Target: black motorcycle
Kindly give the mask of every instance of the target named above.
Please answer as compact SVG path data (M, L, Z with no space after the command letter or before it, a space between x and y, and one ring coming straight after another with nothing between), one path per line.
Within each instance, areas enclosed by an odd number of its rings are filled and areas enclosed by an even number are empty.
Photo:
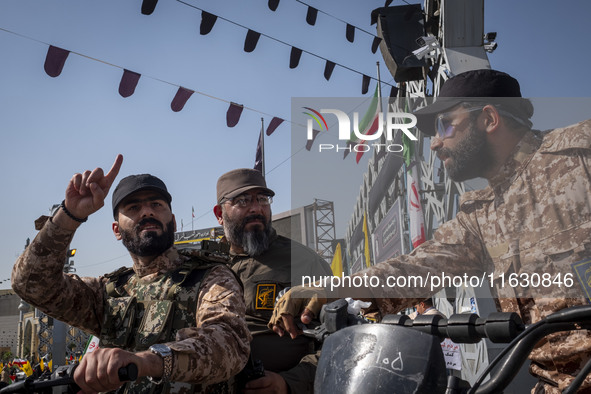
M322 352L317 369L314 388L315 393L370 394L392 393L467 394L502 393L515 377L537 342L545 336L559 331L591 329L591 306L580 306L561 310L534 324L525 327L517 313L493 313L486 318L481 318L475 314L455 314L446 319L436 315L420 315L414 321L403 315L386 315L381 323L368 324L361 318L347 314L347 300L338 300L325 306L321 314L321 325L314 329L303 330L305 335L312 336L323 342ZM449 338L456 343L475 343L484 338L496 343L510 343L507 347L494 359L473 385L455 376L448 376L440 342L445 338ZM569 394L575 393L591 370L591 359L585 365L568 388L562 393ZM490 379L484 382L485 377L490 374Z

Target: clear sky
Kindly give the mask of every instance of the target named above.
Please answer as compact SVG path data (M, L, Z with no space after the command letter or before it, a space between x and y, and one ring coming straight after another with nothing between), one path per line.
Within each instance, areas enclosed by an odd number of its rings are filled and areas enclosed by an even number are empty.
M383 63L380 52L371 54L372 36L357 30L354 44L346 41L344 21L375 34L375 26L370 25L370 12L384 1L362 0L314 0L304 1L333 16L319 13L315 27L305 23L307 6L293 0L282 0L275 12L270 11L265 0L231 0L220 2L197 0L160 0L152 16L140 14L141 1L35 0L1 0L0 5L0 144L2 227L0 231L0 280L8 279L15 259L22 252L26 239L35 237L33 221L63 199L65 188L72 174L97 167L109 168L118 153L125 155L120 176L148 172L163 178L173 196L173 207L179 229L202 228L217 225L211 209L215 202L215 183L220 174L236 167L252 167L262 116L266 126L274 116L290 120L292 97L361 97L361 75L337 65L329 82L323 78L324 60L305 52L297 69L289 69L290 44L375 78L377 60ZM586 29L591 3L585 0L548 1L530 0L486 0L485 5L485 31L498 31L498 49L488 57L493 68L508 72L520 81L523 94L530 97L590 97L591 83L586 71L591 61ZM74 260L80 276L96 276L130 263L127 252L111 233L110 194L103 209L94 215L78 231L71 246L79 250ZM267 182L277 193L273 207L275 214L291 208L290 124L285 122L265 140ZM52 79L42 70L49 44L72 51L60 76ZM117 94L123 68L142 74L134 94L126 99ZM358 191L369 155L358 165L352 165L353 157L347 158L347 175L341 180ZM194 93L181 112L172 112L170 103L180 85L204 94ZM201 12L195 6L238 24L219 19L209 35L199 35ZM262 36L252 54L243 51L246 26L283 42ZM226 112L230 101L246 106L236 127L226 127ZM343 236L357 194L351 196L351 207L338 207L337 236ZM383 64L382 79L385 83L395 83ZM306 151L299 151L295 160L306 160ZM373 80L365 97L370 97L376 84ZM9 288L10 282L2 281L0 288ZM196 218L191 224L193 206Z

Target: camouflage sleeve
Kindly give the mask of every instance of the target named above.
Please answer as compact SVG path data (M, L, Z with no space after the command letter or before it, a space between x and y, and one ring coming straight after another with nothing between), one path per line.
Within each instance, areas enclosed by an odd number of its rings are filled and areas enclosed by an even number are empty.
M226 266L221 265L212 269L203 281L201 285L196 316L196 326L182 329L177 332L176 342L166 343L174 352L172 380L185 382L210 384L226 380L240 372L248 360L251 336L245 321L245 307L242 288L235 276Z
M102 300L101 279L91 278L81 278L76 275L63 273L63 269L68 247L75 232L65 230L54 224L50 218L42 217L36 223L39 227L43 225L36 237L17 260L13 268L11 279L13 290L25 301L52 317L96 335L100 332L100 316L102 316Z
M445 286L452 286L456 278L475 277L485 279L486 270L492 263L474 223L467 213L461 212L455 218L443 224L437 231L433 239L426 241L409 254L393 258L355 273L349 277L332 277L325 281L319 281L294 287L277 302L268 325L271 330L274 325L283 326L282 315L298 316L306 308L318 316L322 305L328 301L349 297L359 300L371 301L371 307L364 309L364 314L377 319L388 314L394 314L431 296Z
M476 276L480 279L487 268L492 262L488 256L486 250L475 221L468 212L460 212L455 218L443 224L434 234L434 238L423 243L409 254L393 258L364 270L357 274L369 277L380 277L382 286L370 287L370 299L374 302L372 308L378 308L381 315L396 313L405 307L409 307L421 300L430 297L446 285L447 278L464 278ZM408 278L420 278L419 282L415 282ZM406 279L400 282L395 281L398 277Z

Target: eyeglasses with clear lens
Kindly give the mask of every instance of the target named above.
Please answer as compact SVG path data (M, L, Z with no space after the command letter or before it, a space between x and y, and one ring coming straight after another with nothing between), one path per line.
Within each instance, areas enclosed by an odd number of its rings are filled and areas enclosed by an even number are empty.
M234 198L228 200L233 206L237 206L243 208L249 206L256 198L256 202L261 206L269 206L273 201L273 197L268 195L261 194L254 196L250 194L244 194L246 195L241 195Z
M458 125L451 124L454 119L450 116L454 112L450 111L439 114L435 119L435 130L437 135L439 139L443 140L447 138L451 138L454 134ZM485 107L476 107L474 108L469 108L463 111L467 113L476 111L480 111Z

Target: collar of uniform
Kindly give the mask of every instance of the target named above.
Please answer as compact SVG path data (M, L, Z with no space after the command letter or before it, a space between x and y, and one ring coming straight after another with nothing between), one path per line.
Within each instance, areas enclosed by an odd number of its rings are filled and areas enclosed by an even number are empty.
M162 254L154 259L148 266L139 266L138 264L134 264L133 268L138 277L142 278L152 274L160 274L168 272L173 270L180 266L184 262L175 247L171 247Z
M245 257L249 257L250 256L245 253L236 254L231 251L230 252L230 260L233 264L236 260L238 260ZM270 247L277 238L278 236L275 229L274 228L271 230L269 246Z
M498 195L508 187L523 170L534 154L540 146L542 141L538 134L534 132L527 132L523 138L518 143L515 147L512 154L495 176L488 180L490 186L495 192Z

